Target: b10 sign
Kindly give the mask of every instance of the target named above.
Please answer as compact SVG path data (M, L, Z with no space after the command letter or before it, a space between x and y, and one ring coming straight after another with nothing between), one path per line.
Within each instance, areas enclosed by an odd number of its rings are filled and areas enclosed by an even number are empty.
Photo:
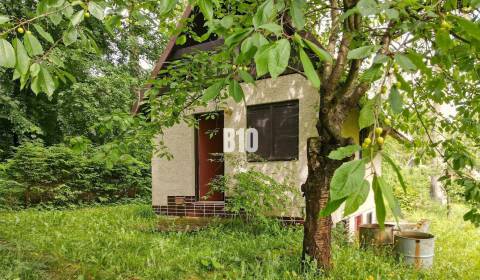
M223 128L223 146L224 152L250 152L252 153L258 151L258 131L254 128L250 128L246 129L242 128L236 130L232 128ZM236 143L238 143L238 148L237 150ZM238 138L238 141L235 139Z

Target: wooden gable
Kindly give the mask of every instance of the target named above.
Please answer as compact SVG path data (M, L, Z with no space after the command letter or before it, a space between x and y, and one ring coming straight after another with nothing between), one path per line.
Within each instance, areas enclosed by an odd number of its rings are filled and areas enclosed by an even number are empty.
M153 80L157 78L161 69L170 61L176 60L187 54L197 51L206 51L215 49L215 48L223 45L224 40L218 38L213 34L203 42L198 42L188 34L182 32L172 36L169 40L164 50L155 64L150 76L150 80ZM181 17L181 18L176 27L177 31L183 28L186 20L187 21L192 31L200 36L208 32L208 29L205 25L205 20L202 13L198 9L189 5L185 10ZM134 104L131 111L135 115L139 110L146 91L151 88L152 84L147 84L137 95L137 99ZM176 44L178 38L183 35L187 36L184 44L180 45Z
M224 38L218 38L215 34L211 34L209 38L202 42L198 42L187 33L182 32L171 37L168 42L165 49L157 61L150 75L150 80L156 79L162 68L170 61L178 60L183 56L198 51L207 51L214 50L224 44ZM203 15L198 8L188 5L175 29L179 30L182 29L185 21L188 21L189 27L193 32L200 36L208 32L208 27L205 26L206 21ZM137 94L137 98L131 110L132 114L137 114L142 104L145 92L151 88L152 84L148 84ZM321 47L321 45L311 33L304 31L298 32L300 36L311 41ZM285 32L292 36L295 32L295 28L289 23L285 21L284 26ZM183 35L186 35L186 42L180 46L176 44L178 38ZM318 59L314 53L306 49L306 51L313 61ZM293 65L297 69L303 70L300 62L296 61ZM292 69L287 69L283 75L295 73ZM256 76L256 70L253 65L250 72L254 76ZM264 78L270 78L267 74Z

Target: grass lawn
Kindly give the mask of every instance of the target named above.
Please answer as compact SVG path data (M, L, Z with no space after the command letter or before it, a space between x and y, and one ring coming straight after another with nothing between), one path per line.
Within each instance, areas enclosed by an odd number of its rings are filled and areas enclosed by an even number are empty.
M164 223L166 218L153 216L148 205L125 205L124 206L98 207L61 211L41 211L29 210L18 212L0 212L0 279L240 279L323 279L328 277L316 274L311 269L302 275L299 263L300 261L302 229L281 229L273 227L247 226L235 221L219 223L197 232L183 233L154 231L158 222ZM431 231L437 236L434 269L424 272L418 272L399 264L387 254L376 254L370 251L363 251L336 238L333 249L335 266L328 279L410 279L480 279L480 230L462 221L461 214L466 210L461 205L454 205L451 217L447 218L443 210L436 207L431 207L408 214L414 219L427 218L432 220Z

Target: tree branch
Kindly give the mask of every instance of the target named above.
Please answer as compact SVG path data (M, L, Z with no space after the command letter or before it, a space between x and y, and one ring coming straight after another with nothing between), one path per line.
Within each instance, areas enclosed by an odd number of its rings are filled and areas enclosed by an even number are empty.
M343 140L341 133L342 126L346 118L352 109L356 107L360 99L369 89L371 85L370 83L359 83L356 87L354 86L356 78L352 77L358 74L360 65L356 65L362 61L355 63L352 60L348 79L352 79L352 88L349 92L345 92L340 98L335 100L335 103L323 108L321 119L329 133L339 141ZM388 28L382 37L381 44L382 46L378 52L384 54L388 53L392 35L391 32L394 23L390 21ZM335 72L335 68L332 74L332 76ZM335 87L331 90L335 91ZM348 53L348 48L346 50Z
M325 100L328 104L333 98L335 89L336 88L342 75L347 58L348 53L350 44L352 40L353 36L350 32L344 33L339 49L335 64L325 86L325 90L324 92L325 96Z
M330 34L327 47L327 51L331 54L333 54L335 50L336 43L338 39L339 27L340 27L339 20L339 8L337 0L330 0L330 4L331 8L330 11L331 25ZM332 69L332 63L326 62L325 65L322 77L322 80L324 84L327 82L329 76L330 76Z
M345 91L341 97L340 103L344 103L348 105L358 103L359 100L365 93L370 87L370 83L363 82L359 83L355 90L350 89ZM391 21L388 26L388 27L383 36L380 43L382 47L378 50L377 54L388 54L392 36L391 31L395 22ZM351 75L358 75L359 70L351 68L351 72L349 73L349 77L347 77L347 82ZM353 84L348 86L352 88L354 87L353 83L358 79L355 78L351 83Z
M340 96L344 95L349 94L353 91L360 71L360 67L363 61L363 59L355 59L357 60L352 60L350 63L350 67L344 87L344 90L340 91L336 96L341 95Z

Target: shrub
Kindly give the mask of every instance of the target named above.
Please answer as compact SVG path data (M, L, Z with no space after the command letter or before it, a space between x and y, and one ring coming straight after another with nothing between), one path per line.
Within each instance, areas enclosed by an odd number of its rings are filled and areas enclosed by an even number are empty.
M266 220L269 215L276 215L283 216L285 212L291 210L297 204L298 190L292 185L285 183L280 183L269 176L254 170L247 171L228 176L218 176L211 184L213 190L225 192L228 198L228 203L225 205L227 210L234 213L243 215L249 220Z
M17 148L14 156L3 165L3 170L0 174L0 205L11 208L26 207L37 205L60 206L70 206L85 203L111 203L126 198L145 197L149 196L150 174L148 165L136 161L118 162L111 168L107 168L104 162L95 156L95 149L91 147L81 153L76 152L64 145L57 145L46 147L40 142L27 142Z

